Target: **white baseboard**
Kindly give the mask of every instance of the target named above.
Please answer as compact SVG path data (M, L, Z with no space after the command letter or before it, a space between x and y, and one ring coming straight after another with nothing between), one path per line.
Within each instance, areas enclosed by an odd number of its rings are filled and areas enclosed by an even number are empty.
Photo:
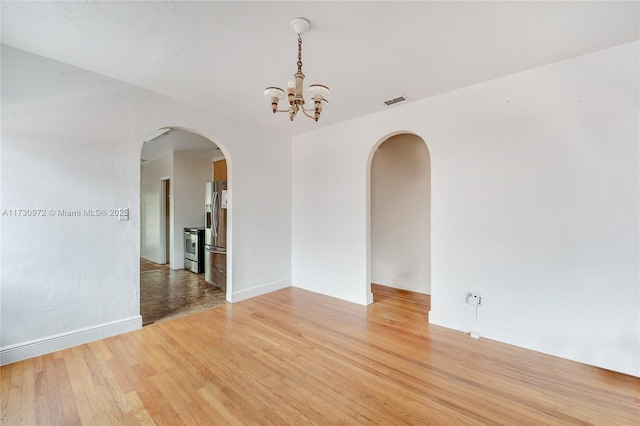
M419 282L403 280L391 277L386 277L378 275L373 275L371 282L377 284L398 289L411 291L424 294L430 294L430 287L428 283L419 283Z
M303 285L298 282L291 285L294 287L315 293L334 298L344 301L364 306L367 306L373 303L373 293L369 290L359 294L357 298L352 295L348 295L342 294L337 294L334 292L330 292L323 288L311 288ZM364 289L364 282L363 284L363 291Z
M520 347L578 362L634 376L640 377L640 353L637 358L628 357L606 352L600 349L591 348L527 333L477 321L453 316L439 312L429 311L429 323L468 333L473 332L477 333L482 337Z
M285 288L291 287L291 280L289 279L269 283L248 289L232 293L228 296L227 300L232 303L234 303L254 297L269 293L275 291Z
M101 324L96 326L89 327L55 335L29 341L0 348L0 365L4 365L64 349L101 339L128 332L142 328L142 317L139 315L133 317Z

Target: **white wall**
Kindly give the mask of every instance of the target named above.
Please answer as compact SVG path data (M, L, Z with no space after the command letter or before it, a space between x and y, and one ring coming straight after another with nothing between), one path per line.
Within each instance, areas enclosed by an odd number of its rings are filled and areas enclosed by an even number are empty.
M163 250L163 227L162 188L163 184L162 179L171 178L170 185L173 185L173 152L154 160L141 164L141 181L144 185L144 194L141 193L141 197L144 201L144 213L141 217L141 257L156 263L160 264L164 263Z
M193 129L220 146L229 164L230 185L229 234L230 242L227 299L234 301L290 285L291 223L291 142L288 137L204 110L140 88L2 45L2 209L99 209L130 208L130 221L119 221L113 217L2 217L1 323L0 352L2 363L140 327L139 305L140 207L140 154L143 140L151 131L163 127ZM270 191L264 191L264 181L270 182ZM264 217L269 217L269 226L264 226Z
M373 283L423 293L430 294L430 163L428 150L423 139L411 134L401 134L389 138L378 147L373 157L370 178L371 204L371 278Z
M364 304L369 300L367 161L377 143L394 133L412 132L425 139L431 156L432 184L432 309L429 316L432 323L465 331L475 330L485 337L640 376L639 208L638 41L473 86L295 137L293 141L293 255L292 275L293 285ZM465 304L466 291L477 291L484 296L476 321L474 307Z

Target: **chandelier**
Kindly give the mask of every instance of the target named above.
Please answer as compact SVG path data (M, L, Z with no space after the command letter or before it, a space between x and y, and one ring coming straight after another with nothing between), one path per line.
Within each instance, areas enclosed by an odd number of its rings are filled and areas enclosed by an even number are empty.
M297 71L294 75L295 81L289 81L287 85L287 92L277 87L269 87L265 89L264 95L271 100L271 104L273 113L280 112L288 112L292 122L300 110L304 115L316 121L317 122L324 106L325 108L328 104L326 97L330 92L327 86L319 84L310 85L308 90L310 92L313 104L313 108L304 108L305 100L303 96L303 86L305 76L302 71L302 34L309 31L310 27L309 21L303 18L297 18L292 21L290 25L291 29L298 35L298 52ZM279 101L287 96L289 104L288 109L278 109L278 105Z

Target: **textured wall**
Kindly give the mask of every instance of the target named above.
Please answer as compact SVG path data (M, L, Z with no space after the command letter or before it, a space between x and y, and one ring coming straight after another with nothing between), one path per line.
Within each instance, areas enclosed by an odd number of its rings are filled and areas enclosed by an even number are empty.
M204 110L127 84L2 45L2 209L103 209L130 208L130 221L119 221L113 217L2 217L2 268L1 345L3 349L86 329L98 329L106 323L139 319L140 193L140 156L143 140L151 131L168 126L194 130L219 145L229 162L230 184L230 259L228 299L236 300L290 285L291 227L291 139L224 117L215 116ZM267 195L264 182L271 184Z
M432 299L431 322L464 331L477 331L483 336L640 376L640 310L638 68L638 41L472 86L295 137L293 143L293 285L360 303L367 303L370 278L367 163L378 143L393 134L413 132L426 141L431 155L432 185ZM477 319L474 307L464 303L468 290L484 295Z

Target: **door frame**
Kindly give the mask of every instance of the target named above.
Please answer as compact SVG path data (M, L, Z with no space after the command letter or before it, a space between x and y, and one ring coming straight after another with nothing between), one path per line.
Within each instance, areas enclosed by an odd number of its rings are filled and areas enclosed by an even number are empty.
M172 190L167 194L166 188L168 180L169 188L171 184L171 176L160 178L160 226L161 244L160 257L163 264L167 264L171 256L172 241L171 236L171 213L173 205ZM169 196L169 209L167 212L167 204L166 199L168 194ZM167 252L167 245L170 245L168 254ZM167 214L169 217L169 222L167 225Z

